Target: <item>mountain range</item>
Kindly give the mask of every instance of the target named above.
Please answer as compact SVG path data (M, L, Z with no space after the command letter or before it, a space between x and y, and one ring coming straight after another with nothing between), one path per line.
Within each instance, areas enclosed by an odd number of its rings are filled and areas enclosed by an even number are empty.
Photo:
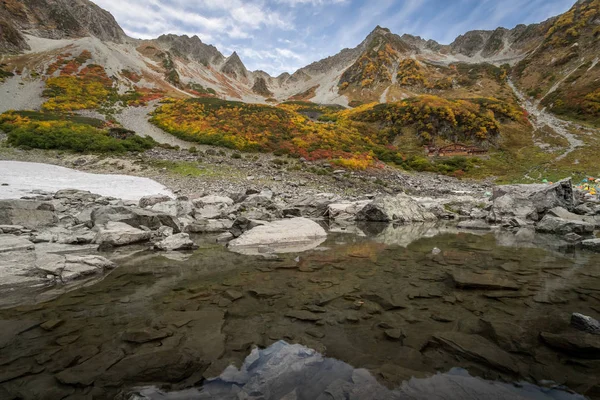
M110 13L87 0L3 0L0 4L0 51L3 55L4 72L39 77L48 76L48 66L67 53L75 55L85 51L90 53L89 63L101 65L123 90L133 87L153 88L175 96L204 94L208 91L221 98L249 102L280 102L288 100L304 100L319 103L334 103L346 106L369 101L393 101L421 93L455 94L467 91L479 95L498 95L498 87L477 88L477 84L488 75L478 77L464 65L508 65L517 86L559 112L577 114L583 107L582 118L594 119L587 110L596 107L583 105L586 96L598 98L600 71L598 66L600 21L599 0L580 0L566 13L538 24L519 25L512 29L499 28L492 31L469 31L447 46L412 35L397 35L378 25L356 48L342 50L337 54L306 66L290 74L286 73L273 77L262 71L249 71L236 53L226 57L214 46L204 43L196 36L163 35L153 40L137 40L127 36Z

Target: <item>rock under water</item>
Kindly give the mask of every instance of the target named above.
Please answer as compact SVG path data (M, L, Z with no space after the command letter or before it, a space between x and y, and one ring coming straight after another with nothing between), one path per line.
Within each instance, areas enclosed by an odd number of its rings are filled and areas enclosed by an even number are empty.
M129 400L176 400L191 399L236 400L240 399L289 400L314 399L318 400L337 399L422 400L436 399L443 400L482 399L509 400L582 400L586 397L557 389L542 388L532 384L521 382L517 385L480 379L470 376L468 372L459 368L454 368L446 373L439 373L427 378L413 378L405 380L397 389L389 389L384 386L366 369L357 369L348 364L333 358L326 357L314 350L298 344L293 345L280 341L263 350L254 349L239 369L234 366L229 366L217 377L208 380L201 388L169 393L161 391L153 387L140 388L129 394Z

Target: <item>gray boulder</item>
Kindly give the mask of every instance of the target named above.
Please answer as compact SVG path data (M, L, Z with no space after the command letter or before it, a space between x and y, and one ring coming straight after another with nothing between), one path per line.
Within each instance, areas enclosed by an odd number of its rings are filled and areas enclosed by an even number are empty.
M94 254L96 246L68 245L53 243L43 243L34 245L21 237L11 237L21 240L21 246L13 246L11 251L7 251L0 254L0 306L21 303L26 298L33 300L38 291L44 287L64 283L70 283L75 280L92 278L98 276L115 267L116 265L102 257ZM0 243L4 242L4 237L0 236Z
M577 313L573 313L571 317L571 325L577 329L583 331L596 335L600 335L600 322L594 318L581 314Z
M327 210L326 216L331 220L350 220L355 219L358 212L362 210L365 206L371 202L370 200L360 200L362 201L337 203L329 204Z
M292 207L300 210L302 216L314 218L321 218L327 215L329 205L340 201L341 197L328 193L322 193L315 195L308 195L294 201Z
M595 238L597 239L590 239L582 241L582 245L585 249L600 253L600 238Z
M192 200L194 206L200 208L207 205L219 205L230 206L234 204L234 200L229 197L213 195L208 195L210 196L206 196Z
M54 206L50 203L27 200L0 200L0 225L21 225L30 229L36 229L40 227L50 226L58 223L58 219L54 211Z
M168 237L154 245L157 250L168 251L172 251L193 250L199 247L190 239L189 234L185 233L180 233Z
M509 219L514 217L527 220L539 221L550 210L556 207L561 207L571 211L574 206L574 201L573 190L570 178L551 185L537 184L504 185L495 187L492 199L492 206L487 218L492 221L500 221L504 219Z
M5 235L0 235L0 253L4 253L13 251L32 250L34 249L34 243L21 236Z
M66 283L93 275L102 274L112 269L116 268L117 265L104 257L97 255L84 255L70 254L66 255L56 254L49 254L44 262L38 265L39 269L47 274L54 275L59 282Z
M150 196L146 196L142 197L139 201L139 207L144 208L151 207L155 205L160 203L165 202L172 200L169 196L163 195L152 195Z
M194 207L192 202L188 201L174 200L163 202L154 205L151 209L156 212L166 214L174 218L179 217L191 216L194 212Z
M236 238L240 236L245 232L250 230L260 225L264 225L266 222L263 221L253 220L243 217L238 217L233 223L229 230L230 233Z
M0 234L20 234L24 232L25 231L29 231L24 226L18 225L0 225Z
M110 222L122 222L138 229L141 226L145 226L153 230L160 228L162 226L172 227L175 233L180 233L179 221L173 216L163 213L151 210L134 207L114 206L104 206L96 209L91 213L91 219L94 226L100 226Z
M378 197L373 201L362 208L357 214L356 219L362 221L385 222L417 222L432 221L437 219L435 215L429 211L408 195L402 193L395 196L384 196Z
M225 232L232 227L232 221L224 219L200 219L193 222L185 227L185 231L191 233L220 233Z
M582 221L594 225L596 229L600 229L600 219L593 216L589 216L579 215L575 213L570 212L562 207L556 207L548 211L548 215L554 216L562 219L574 221Z
M89 192L91 191L87 191L75 189L64 189L60 190L54 194L54 199L63 199L72 202L93 202L103 196Z
M475 220L471 221L463 221L456 225L460 229L477 230L481 230L485 231L487 230L491 230L492 228L489 224L482 220Z
M94 232L83 225L80 225L69 228L59 227L52 227L31 235L31 239L34 243L47 242L65 244L85 244L92 243L96 235Z
M576 219L565 219L556 217L548 214L537 224L536 231L542 233L550 233L563 235L570 233L574 233L585 236L593 233L596 225Z
M122 246L147 241L152 237L152 232L145 231L133 227L125 223L109 221L104 226L100 228L95 238L94 242L99 245Z

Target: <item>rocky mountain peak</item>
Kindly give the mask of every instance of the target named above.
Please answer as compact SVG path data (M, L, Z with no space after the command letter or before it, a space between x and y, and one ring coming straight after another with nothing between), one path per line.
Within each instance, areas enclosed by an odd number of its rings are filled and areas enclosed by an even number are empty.
M235 50L226 60L221 69L222 72L232 77L237 79L242 77L246 78L248 75L248 71Z
M168 34L166 35L162 35L156 40L160 43L168 50L179 56L197 61L204 65L215 64L221 64L225 58L215 46L209 45L202 42L200 38L196 35L189 37L186 35L180 35Z

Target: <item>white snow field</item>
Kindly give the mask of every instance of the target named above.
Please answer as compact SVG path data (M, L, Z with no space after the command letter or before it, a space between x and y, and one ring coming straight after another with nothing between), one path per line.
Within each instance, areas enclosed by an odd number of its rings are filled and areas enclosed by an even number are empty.
M7 161L0 161L0 199L15 199L31 194L35 191L55 192L62 189L73 189L86 190L96 194L128 200L138 200L143 196L159 194L174 197L173 193L164 186L152 179L125 175L92 174L54 165L27 162Z

